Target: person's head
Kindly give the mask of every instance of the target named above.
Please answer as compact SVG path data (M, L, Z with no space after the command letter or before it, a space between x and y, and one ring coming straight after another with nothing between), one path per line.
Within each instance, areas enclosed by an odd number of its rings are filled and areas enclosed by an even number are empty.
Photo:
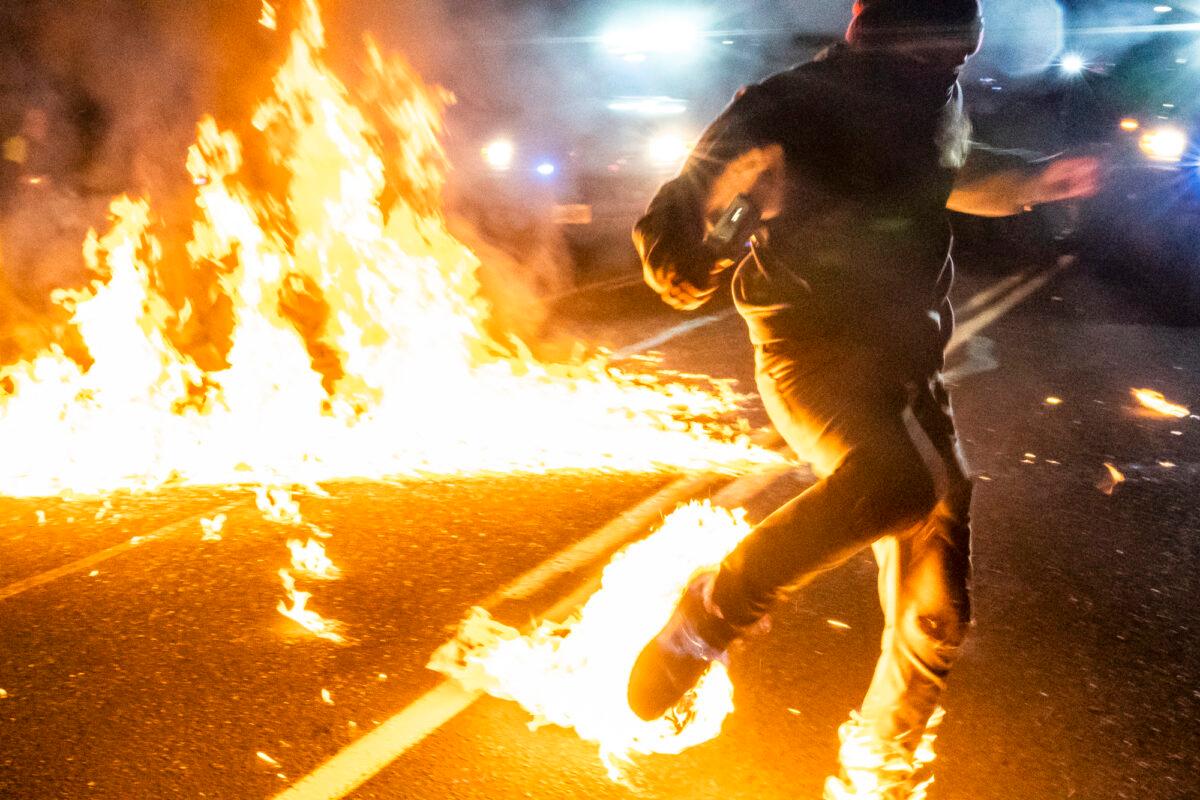
M846 39L852 46L898 53L936 68L957 71L980 46L982 39L982 21L978 0L855 0L853 19L846 33Z

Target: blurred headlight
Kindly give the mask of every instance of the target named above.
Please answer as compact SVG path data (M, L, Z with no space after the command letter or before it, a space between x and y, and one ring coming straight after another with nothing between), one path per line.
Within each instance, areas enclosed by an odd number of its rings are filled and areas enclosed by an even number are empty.
M1077 75L1081 73L1085 70L1087 65L1085 60L1081 55L1074 53L1063 55L1060 65L1063 72L1073 75Z
M490 143L482 149L483 158L486 164L494 170L507 171L512 167L515 157L515 147L511 141L504 139L500 139Z
M647 151L647 158L654 166L666 168L680 166L687 156L690 148L684 138L676 134L659 134L650 140Z
M701 48L705 37L702 21L702 12L695 9L677 9L673 11L659 10L641 11L632 17L627 17L615 23L602 34L601 39L604 46L611 54L631 60L643 60L647 54L666 54L680 56L694 55Z
M1183 157L1188 147L1188 138L1185 132L1179 128L1168 126L1160 126L1147 131L1142 136L1139 142L1139 146L1143 153L1152 160L1166 162L1179 162Z

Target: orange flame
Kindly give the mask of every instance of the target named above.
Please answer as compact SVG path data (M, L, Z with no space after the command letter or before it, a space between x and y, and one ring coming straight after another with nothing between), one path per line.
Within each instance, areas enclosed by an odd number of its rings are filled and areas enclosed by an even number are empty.
M13 457L0 464L0 492L10 495L101 492L174 483L314 484L331 478L590 469L653 471L672 469L737 469L780 459L754 445L729 419L743 400L729 382L689 379L616 366L599 357L568 365L539 363L519 342L498 342L484 331L489 309L479 296L475 256L449 234L439 207L445 160L439 139L447 92L427 87L406 64L369 47L366 84L355 97L321 59L326 36L315 0L303 0L286 61L275 76L273 93L252 118L268 157L287 179L283 196L256 194L241 180L242 142L210 116L201 120L186 162L195 186L195 219L187 249L191 270L212 275L231 308L233 327L225 366L204 368L174 345L166 331L193 318L194 307L174 308L158 291L153 275L165 265L157 218L146 201L123 196L112 203L109 231L88 236L84 253L97 278L88 289L60 294L94 363L84 369L58 347L0 372L0 439ZM299 323L284 298L300 299L321 310L314 320Z
M278 572L291 604L281 599L277 605L279 613L295 622L318 637L338 644L344 641L343 637L337 632L335 623L322 617L319 613L306 607L312 593L298 590L294 579L288 570L281 568Z
M1141 406L1163 417L1184 418L1190 416L1190 410L1185 406L1168 401L1162 393L1156 390L1145 388L1141 389L1132 389L1131 392Z
M584 739L599 744L600 757L613 779L620 781L633 754L677 753L718 736L725 717L733 710L732 685L723 664L714 663L680 713L647 724L631 711L625 696L628 677L639 651L664 625L689 580L699 570L717 565L751 530L743 511L727 511L705 502L685 505L667 517L657 532L617 554L603 572L602 585L576 616L562 624L545 622L526 635L495 620L479 607L461 625L458 637L434 654L429 667L456 679L466 687L518 702L535 717L535 723L572 728Z

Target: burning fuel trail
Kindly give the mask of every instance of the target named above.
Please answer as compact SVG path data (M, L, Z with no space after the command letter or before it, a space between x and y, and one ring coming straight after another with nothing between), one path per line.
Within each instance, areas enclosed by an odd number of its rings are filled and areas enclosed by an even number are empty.
M599 744L601 759L613 780L621 780L633 754L677 753L718 736L725 718L733 709L732 685L723 664L715 663L681 709L653 723L642 722L629 707L626 695L628 676L640 650L667 621L690 578L699 570L715 566L751 531L743 511L729 511L704 503L687 504L671 514L651 537L630 546L613 558L603 573L602 586L576 615L562 624L547 621L526 635L493 619L484 609L476 608L462 624L457 638L434 654L429 667L452 677L468 688L517 702L532 714L537 725L551 724L573 729L584 739Z
M0 371L0 437L7 457L0 466L0 494L25 496L154 487L165 483L307 485L333 478L589 469L641 471L740 468L779 460L776 455L753 446L734 418L742 399L727 382L620 367L598 357L563 365L539 362L519 341L498 341L484 330L490 309L479 295L475 256L449 234L439 204L445 166L439 139L447 92L426 86L407 64L369 45L363 86L353 92L325 65L325 34L316 0L302 0L289 51L253 121L255 152L264 152L279 191L258 190L244 177L245 143L211 117L203 118L185 162L196 189L186 264L170 264L160 219L147 199L121 197L112 202L110 228L89 236L83 251L95 278L88 289L60 294L91 362L84 367L58 347ZM228 306L231 328L223 365L201 364L168 333L194 324L202 312L190 300L177 308L162 293L158 276L170 268L205 276Z

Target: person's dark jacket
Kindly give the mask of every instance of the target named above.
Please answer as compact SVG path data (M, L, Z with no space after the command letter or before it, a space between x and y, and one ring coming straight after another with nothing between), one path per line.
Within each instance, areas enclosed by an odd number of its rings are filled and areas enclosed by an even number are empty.
M945 206L966 151L967 126L954 73L930 74L897 56L842 45L830 49L822 57L746 88L707 129L678 177L662 186L633 233L649 284L671 305L687 309L699 306L716 290L718 269L702 242L711 217L709 194L731 162L744 154L774 144L782 146L786 188L781 214L765 223L751 254L738 268L733 279L734 298L756 344L816 337L845 339L917 357L939 359L951 325L947 295L952 278L951 237Z

